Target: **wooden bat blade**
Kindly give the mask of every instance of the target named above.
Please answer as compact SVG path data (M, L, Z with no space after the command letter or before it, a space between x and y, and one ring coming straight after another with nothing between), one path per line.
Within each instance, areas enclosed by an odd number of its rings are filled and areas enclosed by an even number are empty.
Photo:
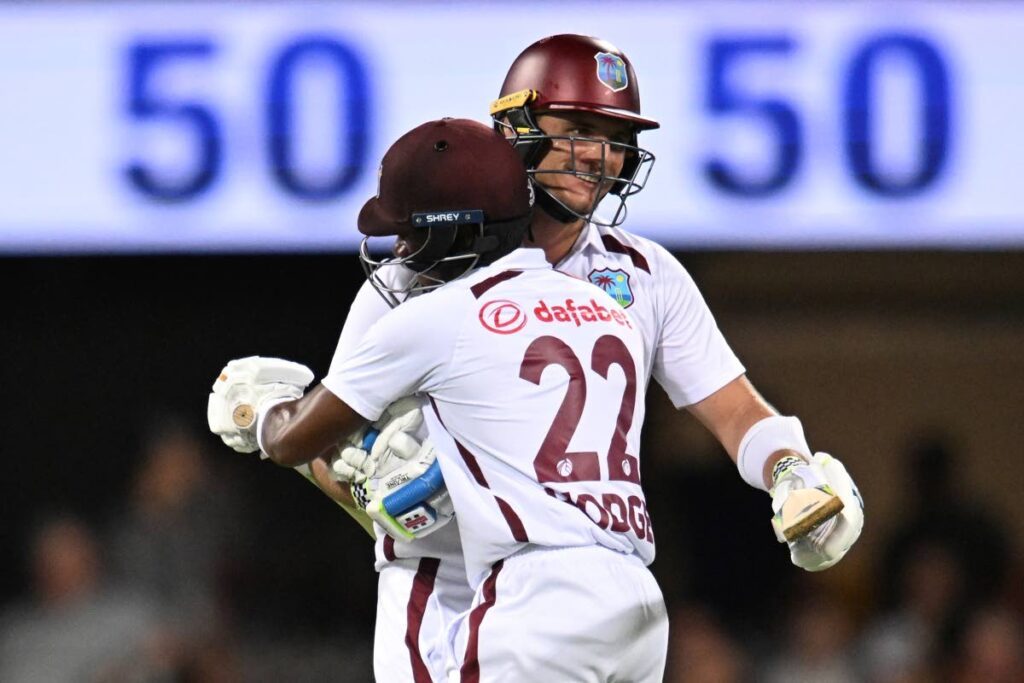
M788 497L780 512L774 520L782 537L789 543L802 537L843 510L845 504L837 495L814 488L793 491Z

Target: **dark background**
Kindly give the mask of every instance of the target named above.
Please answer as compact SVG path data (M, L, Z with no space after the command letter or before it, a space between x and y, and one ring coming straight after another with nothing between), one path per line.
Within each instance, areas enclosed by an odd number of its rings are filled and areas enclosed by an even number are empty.
M925 443L940 442L951 455L955 498L979 506L1008 539L1008 568L997 592L1001 605L1020 600L1024 423L1024 253L852 252L761 253L703 252L678 254L697 281L756 386L784 412L802 416L812 446L840 456L860 485L867 505L865 534L846 561L817 577L796 570L771 535L767 497L743 485L727 457L690 416L672 410L659 387L651 388L643 459L659 554L654 566L672 609L706 608L736 634L764 632L797 595L822 590L860 629L885 608L888 542L914 513L920 491L908 464ZM369 648L376 592L370 540L348 518L295 474L229 450L205 430L205 395L226 360L249 355L281 356L307 363L319 377L326 371L349 304L364 277L354 254L0 259L3 456L0 601L9 606L31 593L26 547L39 522L52 513L73 513L100 530L116 525L152 425L175 415L199 432L206 463L239 502L241 550L223 563L222 598L238 633L270 641L350 635Z

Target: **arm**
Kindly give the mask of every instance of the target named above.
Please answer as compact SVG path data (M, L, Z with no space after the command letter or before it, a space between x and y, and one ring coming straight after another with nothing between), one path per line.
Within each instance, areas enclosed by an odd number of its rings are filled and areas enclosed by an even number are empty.
M261 415L257 427L261 448L274 463L284 466L293 467L305 464L321 456L329 456L340 440L366 424L368 420L354 410L335 395L320 385L300 399L277 404Z
M777 538L788 541L793 563L814 572L832 565L842 557L859 535L863 521L862 504L855 486L841 463L824 453L811 453L798 418L780 416L756 391L744 374L743 367L730 349L692 279L679 262L655 245L652 250L658 270L653 289L661 316L660 334L655 347L653 374L677 407L685 406L716 437L736 464L745 483L771 494Z
M390 309L369 283L365 281L351 304L338 340L328 373L340 367L348 355L354 352L363 336L374 323L385 315ZM353 501L348 480L339 481L338 473L333 471L329 464L318 458L309 463L308 467L300 467L295 469L355 519L370 535L374 536L372 520Z
M704 399L687 408L719 441L734 463L738 463L738 457L741 442L752 426L765 418L778 415L777 411L758 393L745 375L741 375ZM806 460L805 456L793 449L783 448L772 453L765 462L762 472L765 488L770 488L772 482L771 473L775 464L785 456L794 456Z
M356 507L349 491L331 476L328 457L313 450L304 453L311 439L321 438L328 444L335 439L322 430L347 429L363 420L341 401L319 395L325 391L321 386L302 399L303 390L313 379L312 371L298 363L274 358L249 357L230 361L220 373L208 398L207 415L210 429L235 451L249 453L261 450L260 428L269 423L288 427L292 436L284 439L284 448L277 448L274 453L285 456L274 459L279 465L300 462L294 469L320 488L352 516L373 537L373 523L364 512ZM328 446L326 451L333 459L337 457L337 446ZM361 439L363 430L357 430L348 440ZM297 421L288 420L288 416L305 418Z
M812 456L798 419L781 417L758 393L744 375L688 408L716 437L736 463L744 480L752 486L768 491L772 497L773 522L778 540L788 542L793 563L809 571L820 571L838 562L858 538L863 524L863 504L856 487L841 463L823 452Z
M374 324L351 355L333 366L321 385L302 397L302 391L314 377L308 368L280 359L248 358L230 362L216 382L207 407L210 426L230 447L241 452L263 451L275 464L296 468L350 513L352 499L330 480L337 478L316 463L330 460L335 475L344 473L338 465L352 464L341 461L347 451L370 447L345 448L338 452L339 442L349 434L350 446L362 442L352 440L370 420L384 420L373 451L420 451L418 442L413 450L397 432L415 428L411 417L420 417L418 405L406 414L391 415L387 412L400 407L395 398L430 390L447 363L454 329L444 326L426 339L407 333L411 329L424 326L422 320L443 324L447 308L443 299L435 296L437 306L425 308L414 301L388 314ZM423 464L418 461L409 465L408 478L414 478L423 472L414 470ZM391 492L385 487L381 489L383 496Z

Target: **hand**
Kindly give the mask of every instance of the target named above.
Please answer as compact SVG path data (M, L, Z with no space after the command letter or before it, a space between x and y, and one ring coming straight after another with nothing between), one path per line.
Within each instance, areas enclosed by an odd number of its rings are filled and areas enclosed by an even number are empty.
M294 469L308 479L332 500L341 505L350 507L354 505L349 484L338 480L327 461L318 457L306 464L297 467Z
M348 438L332 461L332 467L339 481L361 484L371 477L383 477L404 465L416 456L422 446L415 436L423 423L420 398L406 397L393 402L378 420L368 427L360 430Z
M454 508L446 491L434 448L426 439L409 458L402 456L405 441L400 439L402 448L385 455L374 474L351 486L352 497L356 504L389 535L396 540L408 541L428 535L448 523L454 517ZM383 442L383 430L376 443Z
M253 357L229 361L215 382L208 400L208 423L211 431L220 436L226 445L239 452L250 453L259 450L257 438L257 418L261 410L279 402L300 398L306 388L313 380L314 376L311 370L303 365L282 359Z
M840 461L825 453L816 453L810 462L785 469L777 475L771 491L777 536L781 542L786 542L780 533L777 517L787 498L796 491L813 488L834 492L844 504L842 511L802 537L788 543L793 564L809 571L820 571L826 569L842 559L859 536L863 526L863 502L856 486Z

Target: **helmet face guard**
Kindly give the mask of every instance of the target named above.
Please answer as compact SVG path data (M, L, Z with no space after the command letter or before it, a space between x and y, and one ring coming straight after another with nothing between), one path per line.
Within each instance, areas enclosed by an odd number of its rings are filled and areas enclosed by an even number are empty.
M524 105L503 110L492 107L492 115L496 129L504 133L522 157L529 177L537 193L538 204L548 213L562 222L571 222L579 219L602 226L614 227L623 223L627 215L626 199L644 189L656 158L651 152L637 145L637 135L634 129L630 143L610 141L606 139L581 136L549 135L539 128L530 109ZM569 206L547 189L545 179L556 175L570 175L596 184L599 189L589 207L579 211ZM568 168L561 170L536 168L551 149L561 149L568 152L569 160ZM577 163L578 148L593 150L596 145L600 150L599 162L596 168L591 166L583 167ZM622 168L617 174L609 173L607 159L613 154L621 153L624 157ZM595 215L598 208L609 195L614 208L607 220ZM559 110L544 113L557 114Z
M518 246L524 238L531 218L530 214L508 221L486 222L482 210L451 212L459 214L458 221L442 223L426 223L426 217L435 214L423 213L412 215L413 231L405 234L423 238L422 244L411 254L401 257L375 257L371 251L369 236L363 238L359 251L360 262L367 279L392 309L414 295L428 292L464 275L474 269L489 264Z

